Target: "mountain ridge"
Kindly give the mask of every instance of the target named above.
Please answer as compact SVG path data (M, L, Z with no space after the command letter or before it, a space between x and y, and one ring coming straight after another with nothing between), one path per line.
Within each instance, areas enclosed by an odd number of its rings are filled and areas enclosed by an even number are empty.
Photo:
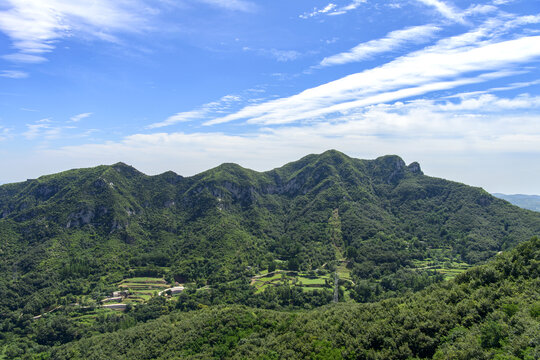
M87 273L104 274L108 272L124 276L131 271L134 263L155 274L155 266L162 266L169 277L210 284L238 278L249 269L262 269L275 260L303 270L314 270L345 256L356 279L379 280L391 275L398 269L412 268L414 262L435 256L450 261L477 264L522 241L540 233L540 214L518 208L492 196L482 189L424 175L417 163L406 164L399 156L390 155L371 160L355 159L334 150L317 155L312 154L273 170L257 172L229 162L190 177L183 177L172 172L149 176L124 163L71 170L24 182L0 186L0 235L4 240L0 247L5 259L3 268L21 276L37 271L51 279L57 279L65 265L83 260L89 263ZM39 313L41 306L31 312ZM203 266L199 259L207 259Z
M273 170L257 172L229 162L190 177L183 177L172 172L149 176L124 163L71 170L19 183L0 186L0 309L2 329L21 329L7 332L18 341L29 341L36 332L38 344L49 344L47 330L31 319L68 304L89 303L100 308L101 301L129 279L151 278L162 284L185 283L189 290L177 306L186 309L238 301L274 309L296 309L320 306L332 301L334 279L323 278L333 271L344 278L338 281L339 299L360 302L371 302L422 289L449 276L454 276L470 266L480 264L540 233L540 213L521 209L491 195L482 189L424 175L418 163L406 164L399 156L391 155L371 160L354 159L335 150L316 155L312 154ZM147 302L134 306L138 319L154 319L167 304L162 298L148 296ZM277 282L270 280L258 289L249 284L255 277L277 269L285 278ZM306 276L291 285L286 276Z
M522 208L534 211L540 212L540 195L515 194L511 194L493 193L494 196L502 199Z

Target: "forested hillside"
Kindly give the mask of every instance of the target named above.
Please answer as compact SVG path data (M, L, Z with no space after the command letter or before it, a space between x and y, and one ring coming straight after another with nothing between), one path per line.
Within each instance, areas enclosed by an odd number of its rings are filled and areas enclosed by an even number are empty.
M82 340L52 351L52 359L194 359L211 358L252 359L404 359L419 358L452 359L537 359L540 354L540 241L536 238L501 256L487 265L475 267L451 280L415 294L370 304L332 304L312 311L282 312L254 309L242 306L222 306L185 313L178 312L130 329Z
M260 173L228 163L191 177L183 177L170 172L150 177L125 164L73 170L19 183L0 186L0 286L1 340L5 350L18 355L39 351L97 333L131 327L177 308L188 312L202 307L234 303L260 308L290 310L318 307L331 302L337 280L339 301L372 302L419 290L456 275L540 233L540 213L521 209L490 195L482 189L424 175L416 162L407 166L399 156L386 156L373 160L353 159L334 150L318 155L310 155L277 169ZM101 302L113 292L128 288L134 295L124 318L101 311ZM166 301L157 294L159 289L179 284L187 286L179 301Z

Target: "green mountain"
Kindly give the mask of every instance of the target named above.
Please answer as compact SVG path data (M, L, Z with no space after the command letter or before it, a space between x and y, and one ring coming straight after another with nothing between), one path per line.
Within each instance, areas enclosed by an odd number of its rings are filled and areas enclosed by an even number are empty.
M431 284L456 275L469 266L483 262L540 232L540 213L521 209L490 195L482 189L424 175L417 163L406 165L402 159L393 155L371 160L354 159L334 150L318 155L309 155L297 161L267 172L257 172L232 164L225 164L191 177L182 177L172 172L150 177L123 163L69 171L19 183L0 186L0 338L7 345L18 344L19 348L62 344L92 333L132 326L168 312L173 305L140 289L145 281L172 285L176 282L189 286L178 306L185 311L219 304L238 303L256 307L286 310L317 307L332 301L334 282L328 275L336 271L340 278L338 294L341 301L370 302L421 289ZM139 291L133 314L125 324L108 315L80 313L125 285ZM57 324L31 320L53 310L66 317ZM75 320L75 325L58 332L60 337L46 334ZM281 271L264 281L265 271Z
M536 195L530 195L518 194L510 195L498 193L494 193L493 195L499 198L507 201L513 204L522 208L540 212L540 196Z

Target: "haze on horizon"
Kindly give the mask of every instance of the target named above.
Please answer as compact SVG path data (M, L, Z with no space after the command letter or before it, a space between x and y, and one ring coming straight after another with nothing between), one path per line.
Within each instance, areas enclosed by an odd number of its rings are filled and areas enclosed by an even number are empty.
M191 175L229 161L257 170L269 170L306 155L336 148L352 157L369 159L388 154L399 154L407 163L418 161L426 174L482 187L491 192L540 194L540 2L525 0L398 0L282 1L263 2L244 0L127 0L116 2L101 0L0 0L0 157L2 164L0 183L14 182L73 168L125 162L150 175L172 170L182 175Z

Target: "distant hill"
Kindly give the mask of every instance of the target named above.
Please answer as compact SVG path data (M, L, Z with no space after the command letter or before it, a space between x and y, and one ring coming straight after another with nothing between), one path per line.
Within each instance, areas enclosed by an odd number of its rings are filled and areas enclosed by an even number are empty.
M510 195L498 193L494 193L493 195L499 198L507 201L513 204L522 208L540 212L540 195L530 195L518 194Z

